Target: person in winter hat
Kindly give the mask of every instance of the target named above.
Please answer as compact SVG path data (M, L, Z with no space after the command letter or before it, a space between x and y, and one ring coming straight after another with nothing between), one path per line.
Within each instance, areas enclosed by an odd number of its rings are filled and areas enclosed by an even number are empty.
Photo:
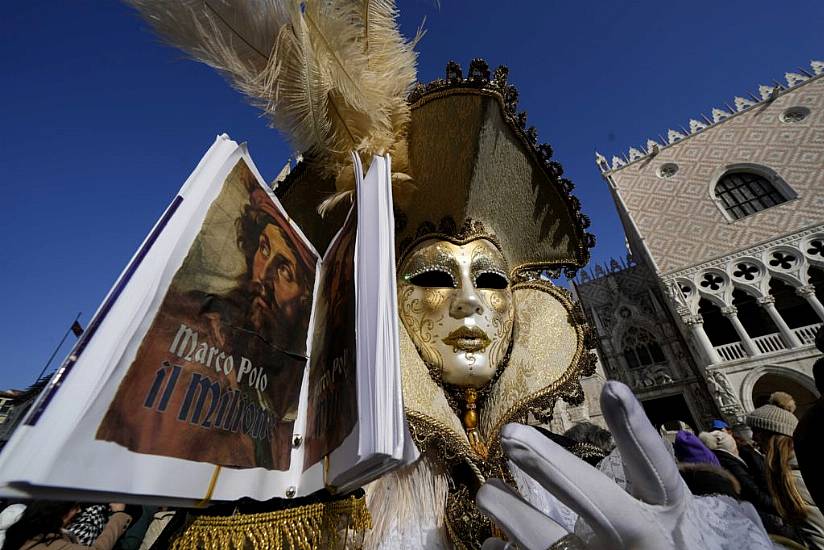
M689 431L678 431L672 447L678 461L678 471L694 495L725 495L739 500L741 487L735 477L723 468L712 452L717 446L716 438L709 432L700 432L697 437Z
M740 498L752 503L761 518L767 532L795 540L803 540L797 529L784 522L774 506L773 499L765 484L760 484L757 480L758 472L752 472L739 453L738 445L733 437L727 430L716 430L705 435L713 441L711 448L720 462L721 467L733 475L740 485Z
M711 431L722 430L727 430L731 427L729 425L726 421L719 419L713 419L711 423Z
M719 461L709 448L693 433L683 430L677 432L673 446L676 459L682 463L704 463L716 466L720 466Z
M710 432L701 432L698 436L702 443L709 449L713 451L717 448L717 440L715 436Z
M776 509L785 521L799 528L807 544L812 548L824 550L824 516L814 502L806 486L798 466L794 450L793 437L798 421L794 414L783 408L772 404L767 404L756 409L746 416L747 424L753 428L753 437L766 456L767 477L768 487Z
M753 430L753 438L759 445L765 433L783 435L791 437L798 423L798 419L794 414L783 408L772 404L766 404L754 410L746 416L746 422Z

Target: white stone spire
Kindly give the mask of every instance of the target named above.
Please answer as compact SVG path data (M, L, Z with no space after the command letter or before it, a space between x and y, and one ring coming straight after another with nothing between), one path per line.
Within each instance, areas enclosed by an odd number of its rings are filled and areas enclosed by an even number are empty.
M681 133L675 130L671 129L669 129L667 135L668 142L671 144L684 138L685 136Z
M750 107L755 106L755 102L748 99L742 97L736 96L734 99L734 103L737 111L740 112Z
M730 114L722 109L718 108L714 108L711 113L713 121L717 123L726 118L730 116Z
M690 119L689 124L690 132L695 133L699 131L707 128L707 125L704 123L695 119Z
M796 85L809 79L809 77L797 73L789 72L785 74L785 78L789 87L792 87Z

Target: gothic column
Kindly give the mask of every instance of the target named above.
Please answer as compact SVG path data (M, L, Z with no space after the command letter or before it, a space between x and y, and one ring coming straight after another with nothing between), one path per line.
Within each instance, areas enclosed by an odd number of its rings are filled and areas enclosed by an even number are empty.
M820 320L824 321L824 307L815 294L815 287L812 285L805 285L795 289L796 294L804 298L817 314Z
M720 309L722 313L732 324L741 341L744 348L749 356L756 356L761 354L754 342L750 337L737 315L737 308L734 306L726 306Z
M775 300L773 296L769 295L757 299L758 304L765 309L775 324L779 329L781 335L787 346L791 348L800 347L801 343L797 336L791 330L775 307Z
M706 359L711 364L717 364L721 362L719 355L715 350L703 327L703 317L699 314L694 315L688 315L681 318L689 329L691 334L696 340Z

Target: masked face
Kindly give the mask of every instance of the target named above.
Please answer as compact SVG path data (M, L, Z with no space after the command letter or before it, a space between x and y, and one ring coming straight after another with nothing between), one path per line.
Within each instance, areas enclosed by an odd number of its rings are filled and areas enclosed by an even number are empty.
M440 371L442 380L447 383L462 386L480 387L490 380L503 360L510 342L514 317L514 312L506 262L500 251L487 239L478 239L463 245L457 245L444 241L431 240L422 242L410 253L400 267L398 285L399 305L402 322L423 358L431 367Z

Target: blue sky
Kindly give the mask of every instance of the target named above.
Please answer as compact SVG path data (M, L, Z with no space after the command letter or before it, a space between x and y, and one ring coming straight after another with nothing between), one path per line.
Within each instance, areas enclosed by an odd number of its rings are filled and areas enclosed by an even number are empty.
M212 70L187 60L182 54L161 44L129 8L116 2L81 0L66 2L32 0L6 5L0 28L0 122L3 126L0 141L0 245L3 255L0 283L5 292L2 304L0 388L23 387L32 382L77 312L85 325L124 265L217 134L227 132L233 139L246 142L265 177L272 179L291 153L282 138ZM402 29L410 36L425 16L428 32L420 45L419 80L441 77L445 63L452 58L466 65L473 56L510 67L510 81L519 87L522 107L573 181L598 240L592 259L602 261L624 254L622 231L606 188L592 160L596 148L610 158L730 101L824 56L824 3L815 0L784 3L761 1L619 2L493 1L400 0Z

